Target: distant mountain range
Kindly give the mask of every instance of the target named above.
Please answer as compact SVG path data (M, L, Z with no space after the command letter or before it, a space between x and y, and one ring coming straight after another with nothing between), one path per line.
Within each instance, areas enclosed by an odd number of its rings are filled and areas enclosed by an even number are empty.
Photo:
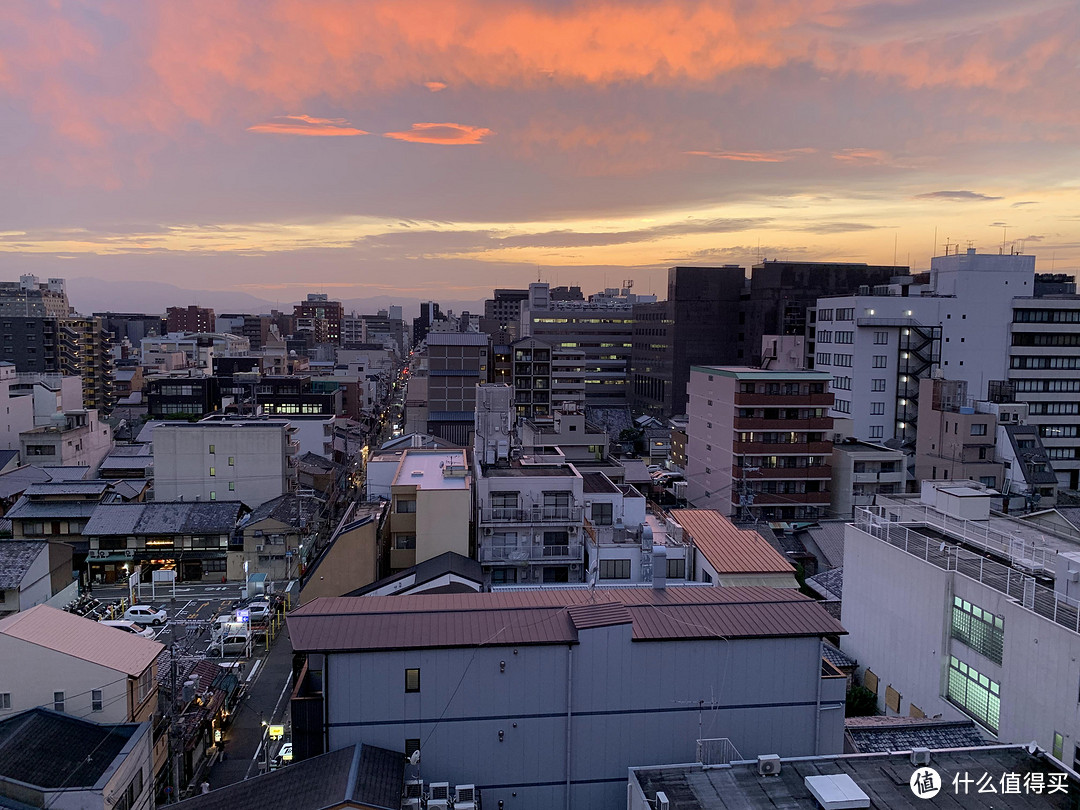
M169 306L185 306L193 304L213 308L216 314L229 313L262 314L276 308L282 311L290 310L295 300L272 302L244 292L228 291L193 290L158 281L109 281L88 277L67 279L68 298L72 306L80 313L110 312L164 313ZM341 299L346 312L369 314L393 305L402 305L404 317L409 320L419 314L420 299L413 297L381 296ZM483 301L456 301L436 299L444 311L483 313Z

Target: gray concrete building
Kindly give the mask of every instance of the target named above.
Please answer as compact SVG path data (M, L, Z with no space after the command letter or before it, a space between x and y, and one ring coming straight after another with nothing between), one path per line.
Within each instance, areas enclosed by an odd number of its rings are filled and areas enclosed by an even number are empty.
M699 738L726 738L748 757L767 752L791 756L841 753L846 679L822 661L822 636L844 631L821 607L792 589L685 587L526 589L484 593L319 599L292 612L287 621L294 650L306 660L292 702L293 735L332 751L360 743L419 753L420 775L426 782L473 783L482 791L485 806L535 810L626 807L628 767L647 763L693 761Z

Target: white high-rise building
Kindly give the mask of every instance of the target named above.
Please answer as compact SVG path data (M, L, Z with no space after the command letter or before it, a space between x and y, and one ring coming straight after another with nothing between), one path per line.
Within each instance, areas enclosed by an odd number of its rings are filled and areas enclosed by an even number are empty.
M917 423L919 380L939 374L966 382L974 397L985 398L989 382L1007 379L1013 298L1033 295L1035 258L1029 255L977 254L973 248L966 252L932 258L929 285L888 285L866 290L859 295L818 298L812 344L808 346L815 370L830 372L836 397L832 415L852 418L854 437L864 440L913 442Z

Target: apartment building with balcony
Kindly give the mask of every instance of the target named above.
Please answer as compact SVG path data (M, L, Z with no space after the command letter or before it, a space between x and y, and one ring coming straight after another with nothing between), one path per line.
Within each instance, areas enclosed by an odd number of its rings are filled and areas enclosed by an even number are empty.
M831 458L833 449L833 419L828 412L834 397L828 392L829 374L813 371L772 371L741 367L702 367L690 369L686 472L688 501L697 507L716 509L726 516L745 515L774 520L811 519L826 515L830 509Z
M48 423L19 433L19 445L23 462L45 467L60 466L87 466L94 472L113 448L113 435L108 423L99 419L97 409L85 410L59 411L51 416Z
M389 547L389 569L381 573L385 575L408 568L449 551L465 556L471 556L473 475L469 468L465 451L460 449L439 449L409 448L403 452L390 488L391 505L388 517Z
M844 442L834 445L832 453L832 513L843 518L853 517L855 508L874 505L877 495L896 495L905 492L907 475L907 464L902 451L877 444L850 439Z
M993 489L1003 485L1005 465L997 451L997 418L978 402L967 396L968 386L965 380L927 379L920 382L919 415L919 429L916 443L915 480L973 480Z
M241 501L252 508L295 490L300 443L296 440L294 427L286 420L229 419L194 422L167 422L157 425L152 433L155 479L155 497L160 500Z
M991 515L992 493L974 482L924 482L919 497L879 500L878 506L858 508L854 522L845 527L842 622L850 635L840 642L844 651L859 661L863 682L878 694L879 706L890 714L975 720L986 735L1002 743L1034 741L1062 761L1071 762L1080 754L1080 705L1077 694L1080 647L1080 535L1039 529L1032 522Z
M565 349L538 338L526 338L512 344L514 399L518 417L524 419L544 419L551 418L555 410L569 401L584 410L585 400L584 369L584 352L579 349Z

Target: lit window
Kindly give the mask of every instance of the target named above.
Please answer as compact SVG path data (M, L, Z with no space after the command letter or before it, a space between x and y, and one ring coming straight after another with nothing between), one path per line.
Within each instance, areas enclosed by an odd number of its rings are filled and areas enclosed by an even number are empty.
M407 668L405 671L405 691L408 693L420 692L420 668Z

